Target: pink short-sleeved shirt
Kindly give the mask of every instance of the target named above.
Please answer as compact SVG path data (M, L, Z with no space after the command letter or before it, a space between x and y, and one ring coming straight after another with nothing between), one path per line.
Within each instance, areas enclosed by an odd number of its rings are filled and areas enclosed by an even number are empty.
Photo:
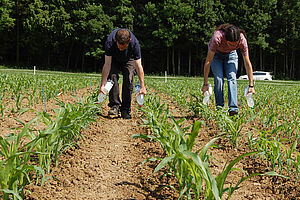
M229 46L226 41L225 34L224 32L220 30L216 30L213 35L208 45L209 50L213 51L211 52L225 53L229 53L234 50L240 49L243 56L248 56L248 46L247 41L244 35L245 34L240 33L240 40L236 47Z

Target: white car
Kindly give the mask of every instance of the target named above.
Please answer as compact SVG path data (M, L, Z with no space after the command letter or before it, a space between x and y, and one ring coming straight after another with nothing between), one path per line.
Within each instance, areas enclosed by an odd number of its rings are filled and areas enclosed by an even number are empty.
M272 74L271 76L270 72L256 71L254 71L253 74L253 80L270 80L271 82L272 78ZM244 80L248 80L248 76L247 75L243 75L241 76L237 79Z

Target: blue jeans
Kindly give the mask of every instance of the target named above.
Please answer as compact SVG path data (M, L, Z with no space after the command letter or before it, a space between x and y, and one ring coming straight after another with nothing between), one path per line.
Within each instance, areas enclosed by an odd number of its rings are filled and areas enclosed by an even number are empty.
M228 85L228 100L229 112L234 111L238 111L237 100L237 84L236 75L238 68L238 56L236 50L232 51L233 52L223 54L219 53L216 52L214 56L213 60L211 64L211 68L214 75L214 89L216 104L218 106L224 106L224 96L223 91L224 79L224 75L223 71L225 71L227 79Z

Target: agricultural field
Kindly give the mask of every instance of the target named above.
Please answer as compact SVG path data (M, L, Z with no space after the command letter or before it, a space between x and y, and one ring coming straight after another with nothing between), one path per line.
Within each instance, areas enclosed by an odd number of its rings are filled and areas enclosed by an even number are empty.
M151 76L146 77L147 92L144 107L139 107L133 97L132 104L132 119L126 120L117 117L112 119L107 117L107 102L97 105L96 100L100 79L98 74L77 74L41 71L34 75L32 71L7 70L3 69L0 73L0 173L0 197L4 199L180 199L300 199L299 179L300 175L300 104L300 82L264 81L255 81L256 94L254 96L255 107L249 108L243 95L244 87L249 84L242 80L238 82L240 112L238 116L228 117L227 108L217 110L214 105L213 95L208 106L202 103L203 96L201 92L202 78L172 77L168 78ZM213 84L213 79L208 80Z

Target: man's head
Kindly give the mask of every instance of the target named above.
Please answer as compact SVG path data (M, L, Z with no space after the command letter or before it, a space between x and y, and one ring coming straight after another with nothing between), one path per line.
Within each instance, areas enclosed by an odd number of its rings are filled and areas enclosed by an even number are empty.
M116 33L115 37L117 44L118 47L120 51L121 51L125 50L128 46L129 43L131 39L131 36L129 31L125 29L119 29Z

